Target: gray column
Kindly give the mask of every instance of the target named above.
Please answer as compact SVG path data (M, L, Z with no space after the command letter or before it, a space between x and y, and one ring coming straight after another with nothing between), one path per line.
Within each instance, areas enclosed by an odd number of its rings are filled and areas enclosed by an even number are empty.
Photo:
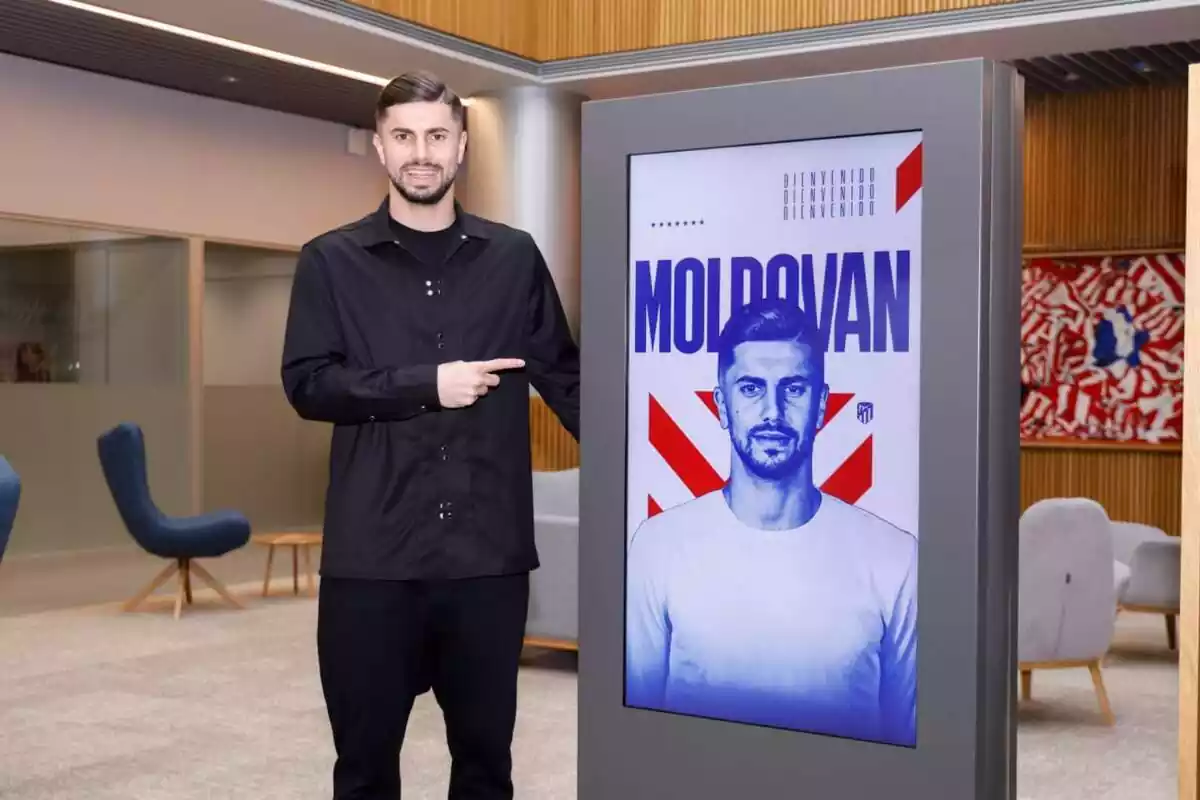
M579 161L581 96L531 85L470 98L468 114L468 150L462 174L463 205L471 212L530 232L542 251L554 279L572 330L579 339Z

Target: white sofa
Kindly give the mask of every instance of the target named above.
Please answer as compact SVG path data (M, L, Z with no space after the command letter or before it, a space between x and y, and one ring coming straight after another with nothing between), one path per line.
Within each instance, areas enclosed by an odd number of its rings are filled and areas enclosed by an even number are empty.
M1162 614L1166 623L1168 647L1172 650L1176 649L1176 621L1180 607L1181 561L1181 539L1169 535L1155 527L1139 523L1113 521L1112 531L1117 573L1117 603L1122 611Z
M578 645L578 554L579 532L579 469L551 472L534 472L533 477L535 536L541 566L532 573L530 604L525 635L531 643L571 649Z
M1107 724L1114 724L1113 714L1102 677L1101 663L1110 646L1115 627L1117 584L1113 540L1108 515L1098 503L1086 498L1056 498L1036 502L1021 515L1019 526L1018 656L1022 699L1031 699L1034 670L1087 667L1091 674L1099 706Z

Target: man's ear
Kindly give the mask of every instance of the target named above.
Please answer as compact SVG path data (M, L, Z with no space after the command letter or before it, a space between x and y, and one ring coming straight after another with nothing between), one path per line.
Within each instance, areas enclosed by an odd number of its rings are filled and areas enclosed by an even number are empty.
M373 135L373 143L377 153L377 156L381 164L386 165L383 141L377 130Z
M713 395L714 403L717 409L720 425L722 429L728 430L729 426L729 417L725 402L725 398L721 389L718 387L714 389Z
M465 153L467 145L468 134L466 130L463 130L460 134L460 139L458 153L458 165L461 166L465 157Z
M816 430L821 430L824 424L829 393L829 388L827 384L823 384L817 411Z

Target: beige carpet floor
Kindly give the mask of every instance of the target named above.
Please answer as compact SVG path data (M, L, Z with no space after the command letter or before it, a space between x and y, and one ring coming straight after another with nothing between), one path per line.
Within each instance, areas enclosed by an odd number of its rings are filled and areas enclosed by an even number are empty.
M332 753L314 660L315 601L288 597L253 601L246 611L225 610L200 593L198 606L177 623L170 616L169 601L138 614L120 614L113 605L43 611L0 617L0 797L10 800L272 800L323 800L329 798ZM1019 795L1024 800L1169 800L1175 797L1176 663L1165 650L1160 619L1123 618L1106 676L1118 723L1113 729L1101 724L1086 670L1036 675L1034 703L1022 709L1019 731ZM568 800L575 797L576 681L572 656L534 652L521 675L519 720L514 755L517 796L525 800ZM440 713L427 695L416 706L402 760L406 798L445 798L448 769Z

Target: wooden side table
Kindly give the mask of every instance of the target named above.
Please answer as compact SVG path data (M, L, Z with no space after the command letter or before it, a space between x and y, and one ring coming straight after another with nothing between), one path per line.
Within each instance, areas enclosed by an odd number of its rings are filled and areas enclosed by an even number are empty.
M275 548L279 546L291 546L292 553L293 595L299 595L299 562L301 550L303 554L308 594L315 596L316 592L314 574L311 555L311 548L322 544L323 534L319 532L277 532L254 534L252 538L253 543L268 547L268 552L262 594L266 598L269 594L270 584Z

